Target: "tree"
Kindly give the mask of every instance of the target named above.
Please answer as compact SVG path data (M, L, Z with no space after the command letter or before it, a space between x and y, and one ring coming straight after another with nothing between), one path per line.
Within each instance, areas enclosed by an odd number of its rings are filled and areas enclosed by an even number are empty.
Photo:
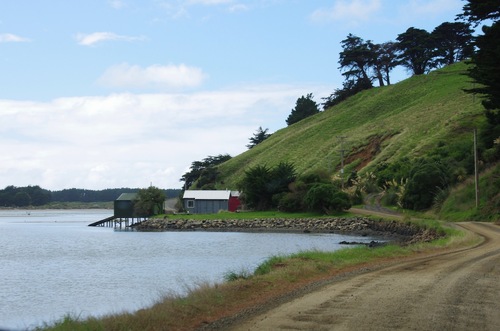
M495 140L500 137L500 49L498 45L500 45L500 2L497 0L468 0L466 5L463 7L464 13L458 17L466 19L471 23L479 24L479 22L486 20L493 20L492 26L482 26L483 35L477 36L475 44L478 50L472 57L472 62L474 65L469 71L469 76L473 78L475 82L479 83L478 87L468 90L471 93L481 93L484 97L482 103L485 108L485 113L487 120L487 126L482 134L482 139L487 148L492 148Z
M415 161L409 173L408 181L402 199L404 209L405 208L416 210L422 210L430 208L432 205L435 197L439 190L446 188L449 184L449 176L446 167L441 163L431 160L425 160L424 159Z
M412 71L414 75L421 75L427 73L432 69L436 67L436 62L434 61L435 53L435 42L430 33L425 30L411 27L404 32L398 35L397 39L398 43L397 45L399 52L398 58L403 66Z
M253 137L251 137L249 138L250 142L251 143L245 146L249 149L250 149L254 147L262 142L271 136L272 135L268 133L268 128L264 129L261 128L263 127L259 127L256 133L254 133Z
M134 204L134 209L137 215L143 217L147 217L159 214L163 212L163 204L166 198L164 192L158 188L151 185L148 189L140 189L137 194L137 199Z
M296 178L296 173L293 164L285 162L280 162L276 167L270 168L264 165L259 165L245 171L244 177L239 185L239 189L243 192L242 197L249 208L253 208L259 210L266 210L272 208L278 207L280 198L289 191L289 186Z
M276 167L271 170L271 179L267 186L268 190L270 191L272 195L283 193L288 191L290 183L294 182L297 176L294 165L291 163L281 161Z
M380 44L374 44L373 47L376 57L374 65L374 69L380 86L384 86L384 81L387 85L391 85L390 73L393 69L399 65L399 61L396 52L397 48L395 42L390 41Z
M323 98L324 102L322 103L324 111L325 110L336 105L350 97L362 91L367 89L372 88L371 82L367 82L364 80L356 80L352 79L344 82L342 89L336 89L329 97Z
M271 180L271 169L265 165L258 165L245 171L244 177L239 185L239 188L242 193L242 198L247 206L249 208L259 210L266 210L271 206L272 195L267 188L268 184Z
M306 194L304 198L305 205L312 211L321 212L326 214L330 214L335 211L339 212L340 211L349 209L351 206L348 195L333 184L329 183L319 183L312 186Z
M202 188L202 186L206 186L206 187L210 185L214 186L218 175L218 170L217 172L216 166L232 158L229 154L221 154L217 156L209 156L201 161L195 161L191 163L190 171L185 173L181 178L180 181L184 181L184 187L189 188L193 186L196 182L196 188Z
M435 28L431 34L436 43L437 51L436 49L437 63L444 65L449 65L466 59L472 56L474 50L472 42L473 38L472 35L473 31L468 23L458 22L451 23L445 22Z
M459 18L466 19L470 22L478 23L485 20L490 20L497 21L500 17L500 3L496 0L467 0L467 4L464 5L463 10L464 10L463 14L458 15Z
M493 128L500 126L500 48L497 46L500 45L500 22L497 22L490 27L487 26L483 27L484 35L478 36L476 44L479 49L472 59L475 65L470 72L470 76L477 82L481 84L480 87L473 89L473 92L484 94L485 98L482 103L486 110L486 115L488 122Z
M15 206L24 207L31 205L31 198L27 192L20 190L14 195L14 202Z
M339 64L340 64L339 70L340 69L345 71L341 74L346 77L346 80L354 79L356 81L360 80L371 84L371 80L369 76L369 69L373 65L375 58L375 54L371 40L366 42L364 40L354 35L349 34L346 39L342 40L341 43L343 50L340 54Z
M303 119L316 114L320 112L317 103L312 99L314 94L310 93L305 97L303 96L297 99L295 108L291 112L286 121L288 126L298 122Z

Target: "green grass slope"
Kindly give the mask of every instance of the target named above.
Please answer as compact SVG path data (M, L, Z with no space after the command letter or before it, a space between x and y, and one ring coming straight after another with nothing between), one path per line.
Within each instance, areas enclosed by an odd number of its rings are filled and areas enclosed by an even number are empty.
M427 75L412 77L391 86L374 88L358 94L338 105L276 132L261 144L233 158L220 166L221 178L224 188L228 187L235 188L247 168L259 165L273 166L284 160L294 164L299 175L311 170L323 169L338 175L341 162L341 150L344 149L345 169L346 174L355 169L361 172L371 170L377 163L395 161L405 156L411 158L423 156L439 144L463 144L472 145L473 136L472 129L484 121L483 108L478 98L464 92L463 89L471 88L472 84L469 77L465 75L467 68L466 64L460 63L433 72ZM342 146L340 137L344 137Z
M475 208L476 200L475 183L473 177L453 188L448 197L444 202L439 213L440 218L452 221L466 221L470 220L479 221L500 221L500 162L493 165L481 173L479 184L479 208Z

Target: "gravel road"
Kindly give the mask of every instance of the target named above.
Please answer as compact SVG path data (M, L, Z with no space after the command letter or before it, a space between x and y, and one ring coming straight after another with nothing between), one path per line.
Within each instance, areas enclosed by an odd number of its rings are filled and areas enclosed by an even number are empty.
M431 256L412 258L399 263L341 278L320 289L297 298L259 315L233 325L229 330L405 330L500 330L500 227L489 223L460 223L459 226L483 237L484 241L476 247L440 253Z

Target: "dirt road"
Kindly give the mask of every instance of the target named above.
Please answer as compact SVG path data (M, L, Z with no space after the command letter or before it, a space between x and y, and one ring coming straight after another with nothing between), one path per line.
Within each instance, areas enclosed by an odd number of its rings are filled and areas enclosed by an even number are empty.
M373 271L355 275L328 285L320 290L303 296L239 324L230 330L415 330L500 330L500 227L492 224L482 223L464 223L459 226L485 237L483 243L476 247L424 257L417 258Z

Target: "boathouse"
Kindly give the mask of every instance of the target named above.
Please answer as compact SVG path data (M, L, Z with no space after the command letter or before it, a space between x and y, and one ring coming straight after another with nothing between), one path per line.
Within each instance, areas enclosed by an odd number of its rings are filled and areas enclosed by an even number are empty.
M137 199L137 193L122 193L114 202L114 211L113 216L108 217L102 220L91 223L89 226L98 226L115 227L119 225L120 229L122 226L122 222L127 227L141 221L141 219L136 213L134 207L135 200Z
M187 212L195 214L214 213L221 211L229 211L233 212L237 210L241 203L239 197L239 191L219 190L185 190L183 197L183 204L184 208Z
M137 193L122 193L114 202L114 214L115 218L132 218L136 217L134 207L134 203L137 198Z

